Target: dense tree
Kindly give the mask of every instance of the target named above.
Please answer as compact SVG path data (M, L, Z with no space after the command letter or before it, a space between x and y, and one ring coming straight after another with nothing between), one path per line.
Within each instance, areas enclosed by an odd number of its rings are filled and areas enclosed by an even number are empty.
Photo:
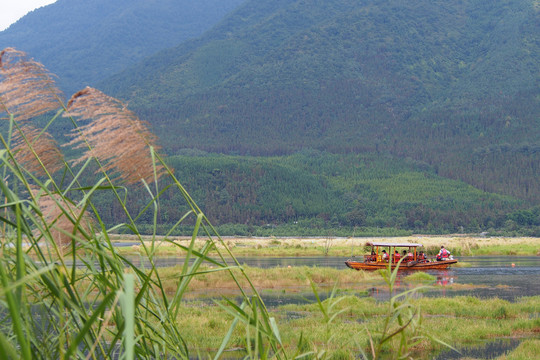
M268 158L218 155L176 156L169 159L170 165L176 169L176 175L211 220L217 225L231 225L225 230L255 233L253 229L289 226L289 230L297 234L322 233L325 228L350 233L356 228L390 228L410 231L440 233L503 228L507 219L524 226L540 225L538 208L530 209L524 201L479 190L462 182L450 180L436 175L424 165L376 154L352 155L339 155L315 151L306 151L294 155ZM160 200L161 212L158 217L161 224L172 224L190 209L177 206L181 202L176 194L165 190ZM135 215L147 205L143 189L134 192L129 204ZM105 193L95 200L111 211L111 221L123 221L115 216L115 206L109 206L113 199ZM149 212L138 221L150 224L153 218ZM234 224L247 227L235 227Z

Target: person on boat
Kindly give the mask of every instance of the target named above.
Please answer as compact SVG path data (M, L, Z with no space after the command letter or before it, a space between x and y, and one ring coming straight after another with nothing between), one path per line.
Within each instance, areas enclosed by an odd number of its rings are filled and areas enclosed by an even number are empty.
M400 255L398 251L396 249L395 251L393 261L394 263L398 263L400 259Z
M421 251L418 256L418 261L423 262L425 262L426 258L426 257L423 251Z
M439 252L436 257L437 262L438 261L442 261L447 260L450 254L450 252L443 247L445 246L441 246L441 248Z
M371 251L371 256L369 257L369 261L371 261L375 262L377 259L376 254L374 250Z
M409 259L409 255L408 255L406 250L403 250L402 255L403 258L403 262L407 262L411 260L412 260L412 255Z
M383 261L388 262L389 255L388 254L385 249L384 251L383 249L382 254L383 252L382 259Z

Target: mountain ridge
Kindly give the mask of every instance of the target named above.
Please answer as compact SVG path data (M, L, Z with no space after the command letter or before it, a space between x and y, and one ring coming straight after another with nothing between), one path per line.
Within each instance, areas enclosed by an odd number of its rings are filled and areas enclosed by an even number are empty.
M26 52L59 77L58 83L62 89L68 93L72 93L88 85L95 86L97 82L134 64L157 51L180 43L188 39L199 36L222 18L244 0L200 0L196 2L184 0L179 1L169 0L120 0L112 1L98 0L90 2L79 0L59 0L54 3L32 11L0 34L0 48L13 47Z

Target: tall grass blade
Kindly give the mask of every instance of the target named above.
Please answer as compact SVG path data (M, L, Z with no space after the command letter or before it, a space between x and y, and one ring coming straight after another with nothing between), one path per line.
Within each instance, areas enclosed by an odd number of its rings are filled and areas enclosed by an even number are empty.
M224 337L219 348L214 357L214 360L216 360L220 359L228 344L239 321L239 318L235 316L233 321L230 326L228 331ZM244 303L243 305L242 303L242 307L246 304Z
M124 359L134 359L135 335L135 324L134 320L135 314L135 305L134 300L135 296L134 291L134 277L130 274L126 274L124 277L124 291L121 297L121 302L125 320L124 329L124 341L123 339L125 354Z

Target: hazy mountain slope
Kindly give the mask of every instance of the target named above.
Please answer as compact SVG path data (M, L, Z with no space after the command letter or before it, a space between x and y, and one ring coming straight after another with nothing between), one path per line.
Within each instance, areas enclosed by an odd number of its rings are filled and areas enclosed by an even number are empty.
M48 69L59 76L59 85L70 93L122 70L159 50L179 44L187 39L199 36L244 0L117 0L113 1L103 0L58 0L56 3L40 8L28 14L10 27L0 33L0 48L13 47L26 52L39 61L46 65Z
M384 134L395 134L403 130L404 122L426 110L454 109L467 110L487 101L492 105L494 97L512 98L522 91L537 90L539 59L537 10L531 0L482 2L478 1L390 1L374 0L361 2L350 0L326 1L275 1L271 3L253 0L247 3L199 40L168 50L113 78L105 87L136 105L148 117L166 121L165 129L179 129L180 137L185 133L184 145L210 147L215 150L233 150L263 152L297 147L302 145L327 146L337 138L348 134L347 143L355 138L373 147L375 137L384 143ZM245 143L248 137L257 141ZM242 144L238 144L237 137L242 138Z
M540 122L540 35L539 8L534 0L459 1L425 0L396 1L370 0L361 2L353 0L318 1L314 0L264 1L250 0L200 38L167 50L108 80L103 86L107 91L129 101L141 116L151 122L170 153L189 147L240 154L283 154L310 147L336 152L379 151L427 162L443 176L464 180L485 190L505 193L529 199L540 199L540 187L536 179L534 164L539 161L540 134L537 130Z

